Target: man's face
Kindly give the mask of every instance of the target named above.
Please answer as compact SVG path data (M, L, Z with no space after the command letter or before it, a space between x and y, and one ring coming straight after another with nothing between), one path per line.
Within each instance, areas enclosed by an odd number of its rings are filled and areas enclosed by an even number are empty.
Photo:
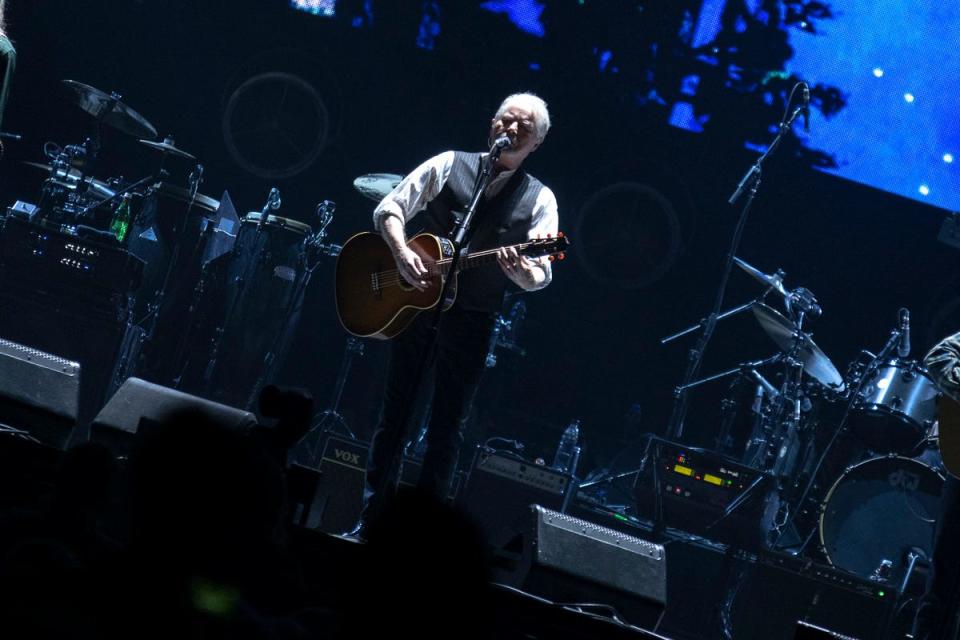
M528 155L538 147L540 143L537 138L536 125L533 114L525 108L516 104L508 104L502 115L492 120L490 135L490 144L501 135L506 135L510 138L512 146L502 152L499 164L509 169L514 169L520 165Z

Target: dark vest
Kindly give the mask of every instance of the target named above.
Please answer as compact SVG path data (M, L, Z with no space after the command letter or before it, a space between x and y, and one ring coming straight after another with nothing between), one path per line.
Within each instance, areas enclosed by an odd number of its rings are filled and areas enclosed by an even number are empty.
M480 199L465 250L470 252L523 242L527 240L536 201L543 184L519 168L495 197ZM456 151L448 180L441 191L417 218L423 220L422 231L449 238L470 200L480 169L481 154ZM489 312L500 312L506 288L511 284L497 263L464 270L459 274L456 304L465 310Z

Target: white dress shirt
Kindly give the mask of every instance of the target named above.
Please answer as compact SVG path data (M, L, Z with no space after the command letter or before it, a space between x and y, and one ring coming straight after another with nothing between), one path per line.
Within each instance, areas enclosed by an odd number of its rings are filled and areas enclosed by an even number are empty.
M454 151L447 151L428 159L406 176L379 204L373 212L374 227L379 230L382 218L392 215L401 219L405 224L439 194L448 179L454 160ZM527 236L528 240L549 235L554 236L558 233L558 206L554 193L547 187L543 185L536 199ZM492 179L484 195L485 199L492 197L501 191L515 171L503 171ZM550 261L545 257L533 259L544 271L546 277L535 289L546 287L552 279Z

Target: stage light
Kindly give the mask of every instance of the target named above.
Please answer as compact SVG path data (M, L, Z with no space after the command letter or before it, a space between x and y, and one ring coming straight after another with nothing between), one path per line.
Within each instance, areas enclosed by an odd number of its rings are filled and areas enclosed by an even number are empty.
M298 10L317 15L328 17L334 17L336 8L336 0L290 0L290 6Z
M912 103L915 101L915 97L911 92L910 94L909 92L904 94L904 98L907 103Z
M876 78L880 78L884 76L884 70L878 67L873 69L873 74Z
M949 164L953 163L954 159L954 158L953 154L949 153L945 153L943 156L943 160L944 162Z
M924 196L928 196L930 192L930 190L928 186L924 184L920 185L920 186L918 190L920 194Z

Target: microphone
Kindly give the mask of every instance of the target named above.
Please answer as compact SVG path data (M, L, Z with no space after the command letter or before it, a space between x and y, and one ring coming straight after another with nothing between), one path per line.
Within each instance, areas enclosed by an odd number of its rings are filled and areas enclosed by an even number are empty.
M805 83L803 83L803 89L802 100L803 104L802 108L802 112L804 119L804 131L809 133L809 119L810 109L809 107L811 99L809 86Z
M514 145L507 135L501 135L494 141L490 151L497 150L501 150L510 148Z
M910 331L910 314L908 308L901 308L899 311L899 321L900 337L897 349L897 353L900 358L905 358L909 355L911 350Z
M275 186L270 191L268 197L268 207L271 209L278 209L281 205L281 199L279 190Z

